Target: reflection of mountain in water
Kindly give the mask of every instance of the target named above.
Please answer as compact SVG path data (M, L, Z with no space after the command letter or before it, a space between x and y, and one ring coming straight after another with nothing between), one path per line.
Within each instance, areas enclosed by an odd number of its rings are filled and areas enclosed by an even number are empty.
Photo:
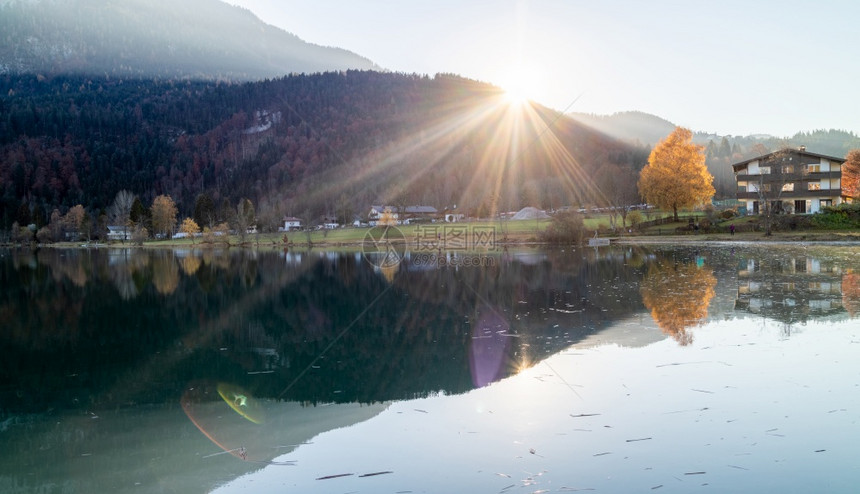
M498 255L488 267L419 269L404 264L390 282L355 254L326 256L308 252L304 255L123 250L117 251L42 251L37 255L19 251L4 257L0 309L6 331L1 335L4 353L0 370L0 392L5 410L33 411L75 408L84 402L95 408L115 404L158 403L177 399L186 383L196 379L229 380L261 396L308 402L372 402L421 396L437 392L459 393L509 375L609 325L614 320L639 312L638 282L646 260L633 249L597 259L584 259L581 253L549 252L520 263L515 256Z
M247 472L262 468L268 463L257 461L236 461L198 431L175 402L151 407L125 408L88 413L48 414L13 418L2 429L3 447L0 451L0 492L112 492L206 492ZM250 456L257 453L270 460L288 454L301 444L324 432L366 421L382 412L388 405L339 404L322 407L308 407L292 402L265 401L267 421L259 425L247 421L231 411L222 400L200 404L199 416L210 415L219 419L206 433L219 439L235 435L235 442L224 442L231 447L246 447Z
M836 260L805 255L766 256L752 254L740 261L738 272L738 287L736 309L760 315L789 324L804 323L809 319L845 315L856 299L856 294L851 295L852 272L843 268ZM843 279L848 290L843 293Z

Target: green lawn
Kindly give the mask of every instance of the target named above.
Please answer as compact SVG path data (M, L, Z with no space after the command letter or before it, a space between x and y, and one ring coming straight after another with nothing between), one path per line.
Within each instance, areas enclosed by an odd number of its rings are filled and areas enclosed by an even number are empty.
M489 220L454 223L427 223L397 226L406 239L411 241L420 237L425 237L432 232L442 235L454 234L452 229L480 230L485 232L491 228L495 233L495 238L498 242L504 238L513 242L525 242L538 241L540 233L545 230L550 223L550 219L489 221ZM290 245L307 245L309 239L312 244L321 246L360 245L364 240L371 227L350 227L331 230L317 230L310 232L287 232L255 234L245 235L245 245L259 245L263 247L283 247L285 234ZM609 229L611 217L607 214L588 214L584 219L585 226L588 230ZM193 242L189 239L153 240L145 243L149 246L177 246L181 247L206 246L198 236ZM673 232L676 227L687 225L687 215L699 215L685 212L681 222L657 226L646 229L642 233ZM231 246L240 245L239 236L232 235L227 238ZM658 212L649 214L650 218L662 217L671 213ZM224 240L220 239L213 246L225 245ZM620 225L621 220L619 215L617 219Z

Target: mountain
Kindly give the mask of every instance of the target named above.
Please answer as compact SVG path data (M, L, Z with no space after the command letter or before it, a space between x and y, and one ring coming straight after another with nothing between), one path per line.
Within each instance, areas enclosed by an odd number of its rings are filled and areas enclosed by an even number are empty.
M740 154L743 158L753 156L764 148L767 152L786 146L791 147L806 146L810 151L822 154L843 157L852 149L860 148L860 137L851 132L832 129L822 129L809 132L799 132L789 138L780 138L765 134L743 136L721 135L691 129L694 133L693 138L694 142L711 147L710 143L723 146L728 145L728 152L724 149L723 155ZM658 116L642 112L631 111L604 115L577 113L567 114L572 118L611 137L627 142L636 143L652 146L667 136L677 125ZM721 143L724 138L726 143Z
M56 207L61 214L80 203L93 215L106 210L119 190L128 189L148 204L159 194L170 194L183 215L190 215L198 197L205 193L215 205L236 205L240 198L251 198L263 227L274 228L283 214L336 214L349 220L375 203L431 205L441 209L455 205L463 212L484 216L529 205L550 208L574 204L607 204L615 195L617 176L635 176L647 160L647 149L619 142L540 105L512 106L495 86L450 75L425 76L364 71L289 76L249 83L132 79L119 77L0 75L0 230L14 222L44 224Z
M0 4L0 27L4 40L0 48L0 73L33 73L47 76L61 74L93 74L120 77L226 80L252 80L282 76L291 73L308 73L354 69L378 69L372 61L346 50L310 44L287 32L262 22L249 11L217 0L120 0L6 0Z
M642 112L634 111L616 113L611 115L599 115L583 113L573 113L567 114L572 118L590 127L616 139L629 142L636 142L651 146L663 139L675 129L676 125L657 116Z

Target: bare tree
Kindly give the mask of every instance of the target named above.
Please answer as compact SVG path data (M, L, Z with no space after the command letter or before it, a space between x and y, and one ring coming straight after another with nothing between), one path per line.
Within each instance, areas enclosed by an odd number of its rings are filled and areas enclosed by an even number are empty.
M244 244L249 228L255 224L256 220L256 212L253 204L247 197L239 200L236 210L233 226L240 239L240 243Z
M596 193L595 202L599 205L608 206L612 225L615 225L616 217L620 215L622 220L622 228L626 228L626 222L627 216L634 204L641 202L636 184L634 170L611 163L599 169L596 181L598 186Z
M127 190L123 189L117 193L114 201L108 210L109 219L112 224L125 227L129 227L129 220L130 214L135 197L134 194Z

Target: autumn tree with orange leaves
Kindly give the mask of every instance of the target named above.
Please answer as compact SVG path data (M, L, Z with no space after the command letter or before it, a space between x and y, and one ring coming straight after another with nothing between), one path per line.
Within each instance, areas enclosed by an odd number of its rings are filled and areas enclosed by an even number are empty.
M647 202L663 209L672 209L674 220L678 222L678 209L704 205L714 196L713 177L705 167L705 156L703 147L692 143L692 131L678 126L670 135L656 145L649 156L648 163L641 172L638 185L640 193Z
M166 238L171 238L176 224L177 208L171 197L167 195L159 195L154 200L151 208L152 214L152 224L154 232L162 235Z
M841 182L844 195L856 200L860 200L860 149L856 149L849 152L846 157L846 160L842 167L842 175Z
M196 222L190 217L186 217L181 223L179 231L184 234L191 239L193 245L194 243L194 237L200 232L200 228Z

